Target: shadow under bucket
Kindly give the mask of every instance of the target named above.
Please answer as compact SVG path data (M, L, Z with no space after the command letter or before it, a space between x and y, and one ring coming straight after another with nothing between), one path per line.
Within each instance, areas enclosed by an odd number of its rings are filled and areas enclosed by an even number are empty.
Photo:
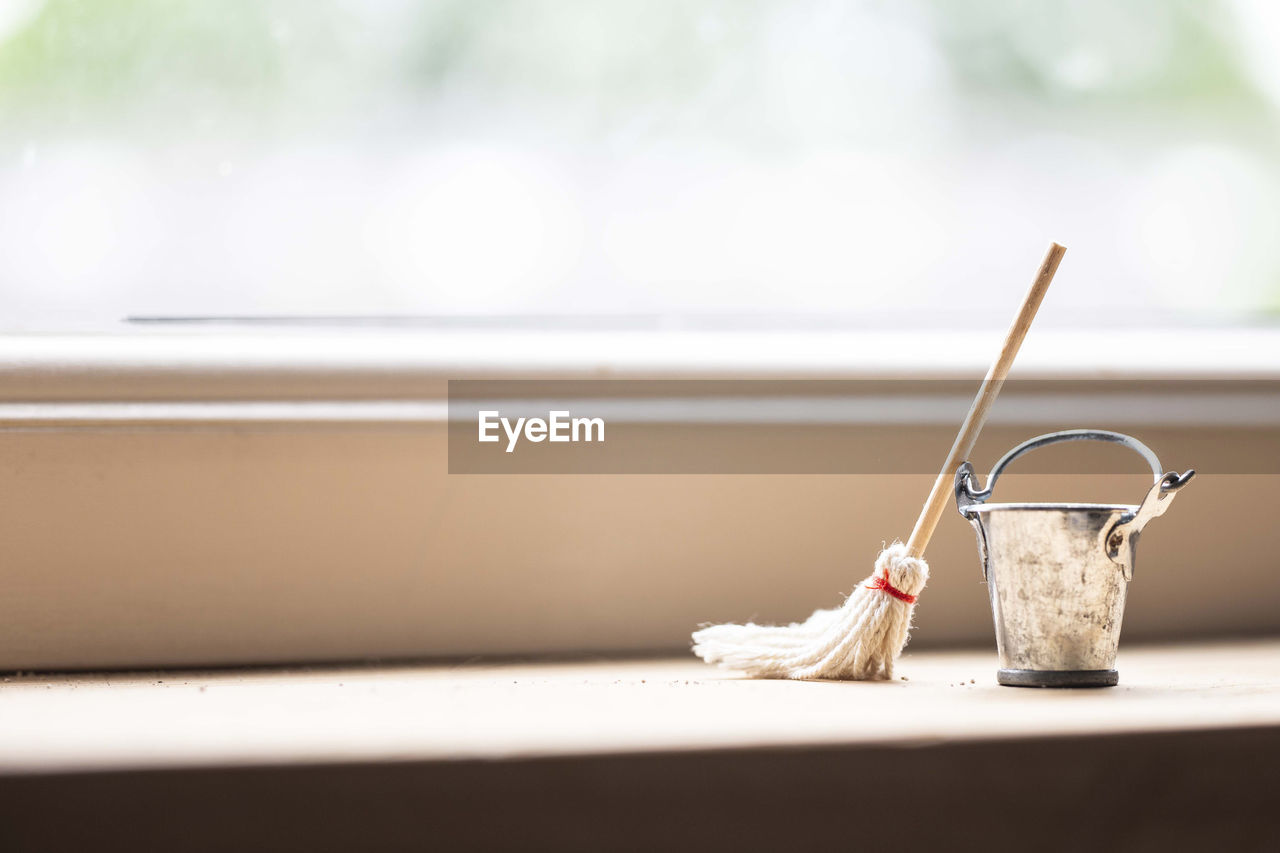
M955 491L958 510L975 528L984 577L988 584L1000 664L997 681L1006 686L1065 687L1113 686L1119 681L1115 665L1128 582L1132 579L1137 541L1145 524L1165 511L1171 499L1196 473L1164 472L1157 457L1148 447L1130 436L1103 430L1067 430L1035 437L1008 451L989 472L986 488L979 488L972 465L965 461L956 472ZM1069 503L986 503L1004 467L1023 454L1051 444L1086 440L1118 443L1144 456L1155 479L1140 505Z

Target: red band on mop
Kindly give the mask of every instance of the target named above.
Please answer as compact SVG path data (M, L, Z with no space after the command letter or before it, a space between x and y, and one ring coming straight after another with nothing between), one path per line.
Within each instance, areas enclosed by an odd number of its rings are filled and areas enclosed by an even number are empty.
M917 600L917 596L905 593L891 585L887 577L877 575L872 582L865 588L876 590L882 590L897 599L910 604L914 604Z

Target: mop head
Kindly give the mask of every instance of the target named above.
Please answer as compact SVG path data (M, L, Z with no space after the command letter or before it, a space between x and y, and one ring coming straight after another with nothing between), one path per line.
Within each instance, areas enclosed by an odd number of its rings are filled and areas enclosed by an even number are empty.
M894 663L907 641L916 599L928 580L928 565L923 559L909 556L905 545L897 541L882 551L875 564L876 572L854 590L840 608L816 611L807 621L786 626L723 624L706 627L693 634L693 652L704 660L760 678L871 680L892 678Z

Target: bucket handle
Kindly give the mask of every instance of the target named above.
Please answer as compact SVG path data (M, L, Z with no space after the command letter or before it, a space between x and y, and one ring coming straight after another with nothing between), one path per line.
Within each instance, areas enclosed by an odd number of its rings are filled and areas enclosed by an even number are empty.
M975 521L972 505L983 503L991 497L995 484L1006 466L1019 457L1035 449L1062 442L1090 440L1120 444L1136 452L1144 458L1153 473L1153 484L1135 512L1124 514L1102 537L1107 556L1123 568L1126 581L1132 579L1134 547L1142 530L1151 519L1164 513L1175 494L1196 475L1193 468L1180 475L1174 471L1164 472L1159 459L1151 449L1132 436L1107 430L1071 429L1038 436L1023 442L1006 453L994 466L988 476L986 488L980 488L973 465L966 460L957 470L955 478L955 492L957 507L961 515L968 520Z

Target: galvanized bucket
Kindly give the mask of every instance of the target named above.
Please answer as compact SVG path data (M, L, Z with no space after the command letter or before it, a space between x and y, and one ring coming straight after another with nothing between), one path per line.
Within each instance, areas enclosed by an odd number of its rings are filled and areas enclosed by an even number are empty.
M1035 437L1010 450L990 471L985 489L980 487L970 462L962 463L955 476L955 492L958 510L975 527L984 576L988 584L1000 662L997 680L1002 685L1052 687L1113 686L1119 681L1115 665L1128 580L1132 580L1137 542L1145 524L1166 510L1171 500L1196 472L1164 472L1156 455L1140 441L1124 434L1099 430L1067 430ZM1118 443L1141 454L1153 472L1154 482L1139 506L1077 503L986 503L1006 465L1026 453L1052 444L1083 440Z

